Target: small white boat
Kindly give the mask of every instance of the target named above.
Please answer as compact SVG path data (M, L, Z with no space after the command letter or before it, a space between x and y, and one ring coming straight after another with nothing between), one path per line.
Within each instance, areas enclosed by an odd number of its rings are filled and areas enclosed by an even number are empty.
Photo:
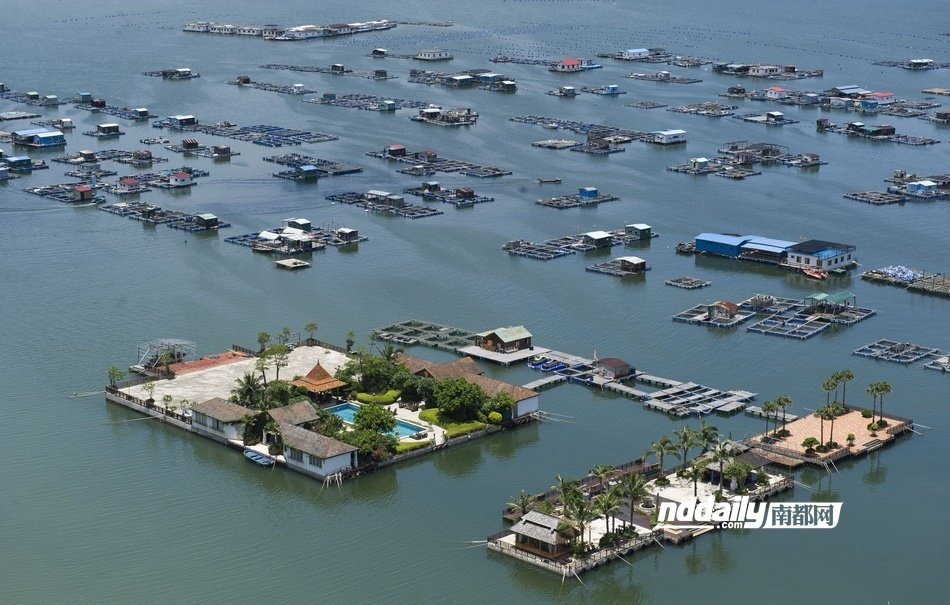
M275 462L275 459L271 457L250 449L245 449L243 453L246 458L259 465L264 466L273 466Z

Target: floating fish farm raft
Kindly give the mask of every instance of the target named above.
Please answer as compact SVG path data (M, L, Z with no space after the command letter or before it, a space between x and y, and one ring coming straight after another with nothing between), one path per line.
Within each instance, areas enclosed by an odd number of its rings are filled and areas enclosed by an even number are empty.
M704 303L696 305L685 311L678 313L672 317L673 321L724 328L734 327L751 319L755 316L755 312L737 309L735 305L726 301L718 301L714 303Z
M835 325L849 326L877 314L875 310L856 306L854 295L847 291L829 294L821 293L810 295L802 300L782 299L765 295L757 295L741 303L737 307L743 311L754 311L758 316L763 317L747 328L751 332L804 340L812 337Z
M348 76L357 77L374 80L385 80L396 79L397 76L389 75L386 70L376 70L371 72L355 71L339 64L335 64L327 67L303 65L273 64L266 64L259 67L263 69L282 70L311 73L322 73L343 76Z
M950 68L950 62L939 62L928 59L910 59L894 61L892 60L882 61L874 61L873 65L894 67L898 67L914 71Z
M297 222L302 219L288 219L283 227L265 231L245 234L226 238L226 242L248 247L256 252L288 256L322 250L328 245L341 248L368 241L368 237L360 235L354 228L310 227L307 220L307 230L289 226L289 224Z
M77 188L87 188L91 193L104 186L101 184L92 185L82 181L77 182L37 186L28 187L23 190L29 193L61 202L73 204L99 204L105 202L105 198L103 196L93 193L86 195L79 195Z
M189 214L177 211L163 209L159 206L144 202L128 202L99 206L99 209L114 214L150 224L160 224L176 229L192 232L198 232L215 231L219 229L230 227L229 223L220 221L216 216L209 214Z
M908 268L900 265L885 267L868 271L861 274L862 279L873 282L903 287L909 291L913 292L950 297L950 281L945 274L937 273L929 273L922 270Z
M306 167L311 167L316 177L340 176L362 172L363 168L359 166L347 164L334 160L323 159L306 155L292 153L283 155L263 157L264 161L295 168L295 172L299 172ZM307 173L310 169L301 171Z
M886 339L882 339L854 350L852 354L906 365L927 359L938 358L944 355L939 349L927 347L909 343L903 343Z
M623 137L631 141L636 140L651 143L654 136L650 133L597 124L533 115L509 117L509 121L540 126L550 129L562 129L585 135L593 134L598 137L615 136Z
M537 141L530 144L535 147L559 150L582 146L583 143L568 139L550 139L548 140Z
M530 65L537 65L550 67L556 63L557 61L553 59L545 58L516 57L504 56L497 56L490 59L491 62L496 63L506 63Z
M81 165L75 169L69 170L64 173L67 176L73 177L84 181L99 180L105 177L118 175L116 171L109 170L101 168L96 164L90 165Z
M228 159L232 157L240 155L240 152L233 151L229 146L210 146L199 144L197 140L191 139L185 139L179 144L173 144L167 143L163 145L164 148L174 152L192 156L197 156L220 160Z
M816 121L818 132L831 132L878 141L883 141L918 146L939 144L941 141L932 138L909 135L897 135L893 128L885 125L866 128L862 123L854 123L842 125L838 125L823 118Z
M665 83L690 84L702 82L702 79L673 76L669 72L663 71L651 74L641 73L628 73L624 77L636 80L649 81Z
M653 109L665 107L667 106L667 104L653 101L645 100L641 100L626 104L626 106L635 108L644 109Z
M712 281L702 280L686 276L682 276L667 280L663 283L667 285L684 289L691 290L706 287L712 285Z
M817 77L823 77L823 69L801 69L791 65L768 65L748 63L716 62L713 66L713 72L725 75L740 77L758 78L772 80L793 80ZM761 69L767 67L771 69Z
M226 84L283 94L293 95L312 94L316 93L317 91L299 83L291 85L252 81L248 78L245 80L243 76L237 80L225 82Z
M457 207L471 207L477 204L495 201L493 197L477 195L471 188L440 189L433 189L431 185L424 184L422 186L404 189L404 193L416 196L421 197L426 201L436 201L451 204Z
M133 121L141 121L155 118L158 116L151 112L146 108L134 108L113 106L103 103L79 102L74 104L74 108L98 113L102 113Z
M403 147L399 147L398 151L393 148L387 148L381 151L366 152L367 156L403 163L423 166L426 171L453 173L459 173L469 176L481 178L499 177L511 174L511 171L489 166L484 166L461 160L455 160L442 157L431 151L410 152Z
M588 193L582 192L575 194L538 200L536 204L561 210L570 208L596 206L602 203L620 200L619 196L611 194L602 194L595 191Z
M620 277L625 277L642 275L651 268L644 260L637 257L621 257L612 260L585 267L586 271Z
M439 85L454 88L476 88L496 92L516 92L517 84L502 74L493 73L488 70L480 69L469 70L453 73L424 70L412 69L407 82L430 85Z
M610 53L596 53L597 58L607 58L626 61L649 63L667 63L675 59L674 55L663 48L646 49L647 52L642 54L633 54L623 51L618 51Z
M142 75L154 77L159 77L163 79L176 80L186 80L200 77L200 73L194 72L185 68L177 68L173 69L166 69L147 71L142 73Z
M591 234L579 234L564 236L547 240L539 244L524 240L512 240L503 245L502 249L513 255L540 260L550 260L579 252L588 252L612 247L616 245L623 245L632 241L639 241L627 236L624 229L618 229L607 232L595 232ZM591 235L598 235L598 246L591 242Z
M799 123L798 121L787 118L779 112L768 112L763 114L749 113L751 114L734 115L733 118L752 123L763 124L769 126L780 126Z
M42 96L34 92L21 92L5 89L0 89L0 99L3 99L14 102L34 106L55 106L67 104L69 101L61 100L52 95Z
M403 108L421 109L431 104L427 101L419 101L390 97L360 94L354 94L338 95L334 93L325 93L321 98L304 99L304 103L327 105L373 111L394 111Z
M414 345L418 344L448 351L454 352L461 348L474 345L476 333L455 327L417 320L408 320L372 330L373 335L378 339L404 345Z
M24 119L29 119L43 117L39 114L31 113L29 112L12 111L8 112L4 112L0 113L0 122ZM52 127L52 121L48 124L37 124L43 126Z
M844 194L844 198L875 205L884 205L898 203L902 203L906 200L905 195L887 192L867 191L862 192L855 192Z
M667 111L712 117L718 118L733 115L734 110L739 106L722 104L715 102L709 101L700 103L690 104L668 108Z
M82 152L61 157L53 158L53 161L61 163L73 165L90 164L110 160L125 164L136 166L148 166L154 163L168 162L167 158L156 157L146 150L128 151L112 149L89 152Z
M196 132L238 140L271 147L278 147L296 145L306 143L310 144L338 140L336 136L308 131L292 129L269 125L256 125L240 127L230 123L219 123L215 125L196 124L180 126L172 120L167 118L152 123L155 128Z
M424 218L444 214L441 210L426 206L419 206L406 203L403 196L395 195L382 191L371 191L367 192L351 192L328 195L326 199L336 203L356 206L373 212L392 215L412 219Z

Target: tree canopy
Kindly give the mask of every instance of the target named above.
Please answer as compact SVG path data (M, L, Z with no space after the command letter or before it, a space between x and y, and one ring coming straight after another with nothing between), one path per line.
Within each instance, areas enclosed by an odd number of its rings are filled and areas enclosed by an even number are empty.
M468 382L461 378L440 380L435 383L433 390L434 403L440 409L440 414L452 419L462 421L476 418L487 400L487 396L478 385Z

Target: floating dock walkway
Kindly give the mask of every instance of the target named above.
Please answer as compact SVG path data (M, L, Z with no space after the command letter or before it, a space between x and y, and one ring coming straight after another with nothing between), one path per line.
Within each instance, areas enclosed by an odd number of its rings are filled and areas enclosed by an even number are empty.
M404 108L421 109L429 106L431 102L405 99L393 97L383 97L374 95L352 94L338 95L334 93L324 93L323 97L317 98L304 99L303 102L307 103L382 112L393 111Z
M330 74L340 76L351 76L374 80L385 80L396 79L397 76L389 75L386 70L376 70L371 72L357 71L352 70L340 65L333 65L326 67L306 65L272 64L258 66L263 69L282 70L310 73L319 73Z
M339 140L336 136L322 133L293 129L270 125L254 125L241 127L229 122L220 122L213 125L203 124L180 125L171 119L166 118L152 123L155 128L165 128L172 130L196 132L238 140L269 147L278 147L305 144L311 144Z

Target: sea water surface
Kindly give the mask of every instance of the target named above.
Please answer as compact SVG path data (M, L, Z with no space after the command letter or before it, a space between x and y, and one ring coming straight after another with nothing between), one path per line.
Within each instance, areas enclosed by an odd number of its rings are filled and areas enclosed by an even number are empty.
M192 3L175 0L81 3L47 0L3 6L1 79L11 89L70 97L83 90L121 106L147 106L160 116L191 113L206 123L271 124L335 134L339 141L277 150L200 134L202 144L227 143L242 154L223 164L152 148L156 154L212 173L187 192L153 192L140 198L176 210L215 213L234 226L216 235L187 234L25 194L23 186L67 181L61 165L0 185L0 439L6 458L0 469L0 603L500 602L631 603L843 601L869 603L939 603L950 594L940 527L949 489L941 465L948 457L947 374L852 357L851 350L883 337L950 350L949 301L862 282L856 273L819 283L770 267L675 255L673 245L704 231L751 233L783 239L815 238L854 244L863 269L898 263L934 271L950 270L947 202L874 207L842 199L843 192L882 189L895 168L931 175L948 171L949 146L910 147L815 132L814 120L891 122L902 132L948 140L948 129L916 119L888 118L739 101L740 113L778 109L801 123L779 128L624 106L639 98L673 105L711 100L737 81L704 68L669 70L704 82L686 85L633 81L622 76L665 66L603 60L603 69L572 75L553 74L538 66L489 63L495 54L556 58L648 46L724 60L785 63L825 69L824 78L781 83L808 91L853 84L914 99L930 86L950 86L947 70L912 73L870 64L873 60L950 57L943 3L781 3L487 1L320 3ZM651 548L571 582L487 551L477 541L502 528L501 508L522 490L543 491L560 475L581 476L598 463L622 463L640 456L650 442L696 420L673 420L626 399L568 384L543 393L542 407L561 418L462 445L330 488L296 473L253 466L233 451L102 401L107 367L132 364L137 344L162 336L195 340L202 355L253 342L257 333L319 322L318 337L341 344L351 330L364 345L372 328L413 317L478 330L524 323L540 345L584 355L617 356L654 374L759 393L759 402L788 393L800 415L823 404L822 381L834 370L852 368L848 403L870 403L863 389L877 379L892 383L887 409L929 427L894 446L839 466L839 474L801 470L792 500L844 501L842 520L833 531L723 531L680 547ZM397 142L512 170L512 176L484 180L438 174L444 186L471 186L497 201L416 221L383 217L325 201L330 193L374 189L397 191L420 182L363 153ZM845 289L879 314L863 323L802 342L673 323L670 316L701 302L767 293L791 297ZM574 255L548 262L510 257L499 248L511 239L539 240L638 222L650 223L661 237L627 251L647 259L653 269L642 279L620 280L585 272L583 267L620 254ZM354 252L316 252L307 271L280 272L269 259L223 241L226 236L274 227L296 215L320 225L353 226L371 238ZM369 93L474 108L481 116L474 128L450 129L410 122L408 109L389 115L301 103L301 98L225 85L243 73L261 81L306 84L320 93ZM507 121L527 113L647 130L685 128L689 144L665 149L633 142L611 157L531 148L531 141L577 135ZM674 174L664 169L735 140L765 141L819 154L830 163L813 171L773 166L745 181ZM184 33L188 20L291 24L348 22L378 18L456 21L448 28L403 25L386 32L298 43ZM140 147L137 140L164 132L64 106L40 112L76 121L66 150ZM304 185L276 179L262 157L290 151L361 164L365 172ZM408 70L496 68L519 82L514 95L409 84ZM535 205L535 200L593 185L622 199L596 208L558 211ZM325 65L339 62L358 70L387 69L399 79L384 81L259 69L265 63ZM375 47L406 53L437 46L456 55L449 64L368 58ZM562 85L620 84L627 95L560 99L543 92ZM740 415L710 418L723 435L740 438L762 429L762 422ZM202 73L196 80L173 83L139 73L182 65ZM104 121L121 122L126 136L99 142L80 133ZM524 367L489 367L490 375L522 385L538 376ZM681 274L712 280L711 288L685 292L662 283ZM449 355L414 347L412 354L450 360ZM563 185L537 185L538 176L560 176ZM0 112L31 109L0 100ZM28 127L24 121L2 124L4 131ZM63 151L31 153L48 160Z

